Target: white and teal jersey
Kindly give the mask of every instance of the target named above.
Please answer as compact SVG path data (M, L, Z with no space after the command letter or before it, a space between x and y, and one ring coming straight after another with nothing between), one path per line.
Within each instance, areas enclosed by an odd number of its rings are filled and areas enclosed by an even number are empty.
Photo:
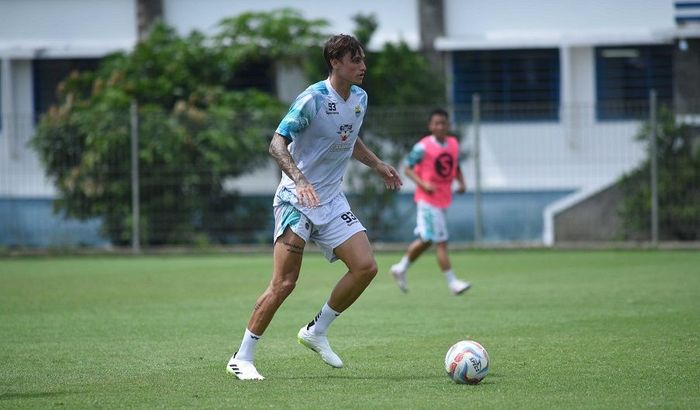
M294 182L283 172L275 199L275 204L284 201L292 203L316 224L326 223L328 218L337 216L327 209L318 209L331 204L341 192L342 183L367 107L367 94L362 88L353 85L348 100L344 100L331 86L327 79L310 86L298 96L277 128L277 133L292 141L288 146L289 152L300 170L313 186L320 198L320 207L311 209L298 204Z
M414 145L406 158L406 164L411 167L415 166L422 161L425 155L425 147L420 141Z

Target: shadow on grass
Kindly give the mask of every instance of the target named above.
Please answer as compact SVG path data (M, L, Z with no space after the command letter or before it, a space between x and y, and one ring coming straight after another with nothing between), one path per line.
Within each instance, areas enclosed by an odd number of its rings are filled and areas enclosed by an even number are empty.
M321 379L326 380L330 379L347 380L374 380L397 381L424 380L437 380L448 379L447 375L424 375L422 376L414 374L389 376L385 375L363 375L341 374L334 374L322 373L324 374L304 375L298 375L280 376L274 375L269 379L280 380L310 380ZM497 373L491 373L481 382L478 384L488 384L486 385L494 384L494 379L498 379L502 376Z
M362 380L388 380L397 381L420 380L427 380L442 379L443 376L428 375L424 376L409 375L403 376L396 376L378 375L374 376L362 375L336 374L332 374L322 373L324 374L306 375L274 376L273 377L274 379L283 380L304 380L322 379L324 380L333 379Z
M74 391L56 391L54 392L6 392L0 393L0 400L16 400L38 398L49 398L62 396L79 393L80 392Z

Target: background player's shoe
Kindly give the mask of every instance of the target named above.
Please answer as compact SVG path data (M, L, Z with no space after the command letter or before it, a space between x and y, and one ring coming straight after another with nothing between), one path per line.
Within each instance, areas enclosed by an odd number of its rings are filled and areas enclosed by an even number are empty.
M324 362L333 367L338 368L343 368L343 363L339 356L333 352L325 335L317 335L309 331L306 326L303 326L298 333L298 342L304 346L318 353Z
M241 380L262 380L265 378L261 375L260 375L252 362L236 359L234 354L227 365L226 370L237 378Z
M400 268L399 264L395 264L391 266L390 271L397 284L402 292L406 293L408 292L406 280L406 271L401 269Z
M449 285L450 291L455 295L459 295L463 293L468 290L471 286L469 282L466 282L458 279L454 279Z

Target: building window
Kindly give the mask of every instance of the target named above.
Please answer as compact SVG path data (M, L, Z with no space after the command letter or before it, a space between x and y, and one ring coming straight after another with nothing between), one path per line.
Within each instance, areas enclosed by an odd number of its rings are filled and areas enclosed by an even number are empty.
M652 88L656 90L659 104L671 104L673 96L672 73L673 47L666 45L657 46L596 47L596 113L598 119L604 120L644 118L648 115L649 105L649 93Z
M250 60L238 67L229 83L226 85L229 90L242 90L253 89L267 93L274 94L275 90L275 80L273 68L275 66L270 61L262 60Z
M58 102L57 87L72 71L95 71L98 67L100 59L40 59L33 61L34 106L35 114L35 120L38 120L41 114L45 113L50 107Z
M485 121L512 121L557 120L558 116L560 96L560 66L558 49L520 49L516 50L484 50L455 52L453 56L454 92L454 101L456 105L465 107L471 104L472 94L479 93L481 101L481 118ZM463 118L470 118L472 112L468 109L457 114Z

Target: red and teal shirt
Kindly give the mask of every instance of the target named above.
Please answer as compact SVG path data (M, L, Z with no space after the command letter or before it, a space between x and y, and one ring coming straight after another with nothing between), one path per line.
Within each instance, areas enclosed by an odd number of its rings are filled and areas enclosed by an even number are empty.
M421 180L430 182L434 187L434 191L430 194L417 185L413 199L417 202L423 202L439 208L447 208L452 202L452 185L457 173L459 162L459 144L457 138L453 136L446 136L442 144L433 134L425 137L414 145L407 159L407 163Z

